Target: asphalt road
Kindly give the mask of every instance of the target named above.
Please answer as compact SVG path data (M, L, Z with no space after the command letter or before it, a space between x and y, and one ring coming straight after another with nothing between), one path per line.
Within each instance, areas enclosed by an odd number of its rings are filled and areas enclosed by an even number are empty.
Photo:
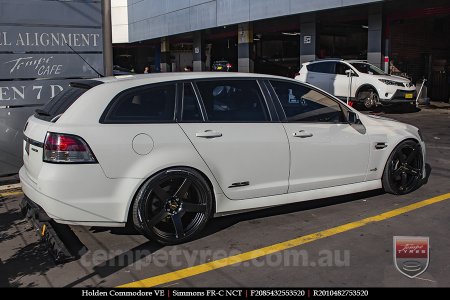
M18 206L21 195L18 190L1 191L0 206L0 286L43 286L116 286L150 278L140 284L176 287L349 287L405 286L412 287L450 286L450 260L448 256L450 245L450 200L446 200L358 227L342 231L332 230L333 234L324 235L322 231L391 211L450 192L450 109L446 107L440 109L425 109L421 111L401 114L387 113L386 116L418 126L423 133L427 146L427 162L431 170L428 183L409 195L395 196L378 191L314 201L214 219L200 239L182 245L163 247L138 235L129 229L118 229L71 227L73 231L88 250L80 259L64 264L56 265L36 236L29 223L20 216ZM393 262L393 236L429 236L431 246L429 267L424 273L413 279L407 278L396 269ZM299 245L288 249L281 248L270 255L264 255L233 265L229 262L220 266L214 265L214 261L224 258L249 252L315 233L315 238ZM183 270L193 266L198 266L193 269Z

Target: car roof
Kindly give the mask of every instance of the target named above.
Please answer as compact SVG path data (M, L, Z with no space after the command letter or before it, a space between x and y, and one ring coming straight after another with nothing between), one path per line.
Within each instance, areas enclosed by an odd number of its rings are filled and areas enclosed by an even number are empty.
M120 83L124 85L135 86L156 83L173 81L184 80L210 79L223 78L251 78L258 79L256 78L269 79L292 79L285 77L255 73L225 72L227 73L219 72L171 72L169 73L153 73L149 74L127 75L122 75L98 78L94 78L93 80L108 84Z
M321 62L339 62L356 63L367 63L367 60L360 60L356 59L346 60L337 58L334 58L330 59L322 59L311 61L303 64L323 63Z

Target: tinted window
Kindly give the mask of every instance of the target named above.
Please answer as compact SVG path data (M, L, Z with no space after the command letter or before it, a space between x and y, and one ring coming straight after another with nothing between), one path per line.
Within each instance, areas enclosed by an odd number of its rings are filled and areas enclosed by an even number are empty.
M344 117L339 104L331 98L308 87L298 84L280 81L270 81L280 101L289 122L324 122L337 123L345 121Z
M185 83L183 89L183 105L182 120L185 122L200 122L202 121L202 117L198 102L194 92L191 84Z
M261 122L268 121L269 117L267 112L267 108L259 87L255 80L215 80L213 81L203 81L197 83L207 114L209 121L216 122Z
M345 72L351 68L347 65L343 63L337 63L336 66L336 74L341 75L346 75L347 77L347 74Z
M335 62L320 62L318 63L314 63L307 65L307 70L311 72L325 73L334 74L335 72Z
M69 87L59 93L43 106L42 108L36 109L35 116L36 117L42 120L50 121L51 120L56 121L57 117L61 115L83 94L89 89L98 85L102 84L102 82L93 80L79 80L81 81L72 82Z
M354 62L356 63L351 63L352 66L356 68L359 72L372 75L384 75L387 74L380 69L375 66L372 65L367 63L359 62L358 63Z
M144 123L155 122L168 122L174 120L175 96L175 85L171 84L169 85L162 85L154 87L138 89L125 93L117 98L111 107L105 119L106 122Z

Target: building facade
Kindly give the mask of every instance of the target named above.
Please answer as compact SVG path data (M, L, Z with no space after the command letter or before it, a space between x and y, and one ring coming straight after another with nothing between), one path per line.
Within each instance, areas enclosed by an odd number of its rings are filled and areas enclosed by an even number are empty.
M450 24L450 3L446 0L421 1L417 0L270 0L114 0L112 9L113 21L114 60L116 64L139 73L148 65L152 71L182 71L186 65L197 71L212 70L215 61L226 61L232 66L231 71L267 73L291 77L297 72L303 62L325 58L364 59L388 72L410 77L415 81L425 78L432 96L435 100L449 100Z

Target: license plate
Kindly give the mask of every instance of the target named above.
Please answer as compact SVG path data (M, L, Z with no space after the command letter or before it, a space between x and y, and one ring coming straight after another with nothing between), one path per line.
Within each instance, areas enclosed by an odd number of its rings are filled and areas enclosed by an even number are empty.
M29 140L26 140L25 149L26 152L29 156L30 145Z
M405 96L406 99L412 99L413 98L413 94L411 93L406 93Z
M217 70L221 70L222 68L222 66L218 66L217 69Z

